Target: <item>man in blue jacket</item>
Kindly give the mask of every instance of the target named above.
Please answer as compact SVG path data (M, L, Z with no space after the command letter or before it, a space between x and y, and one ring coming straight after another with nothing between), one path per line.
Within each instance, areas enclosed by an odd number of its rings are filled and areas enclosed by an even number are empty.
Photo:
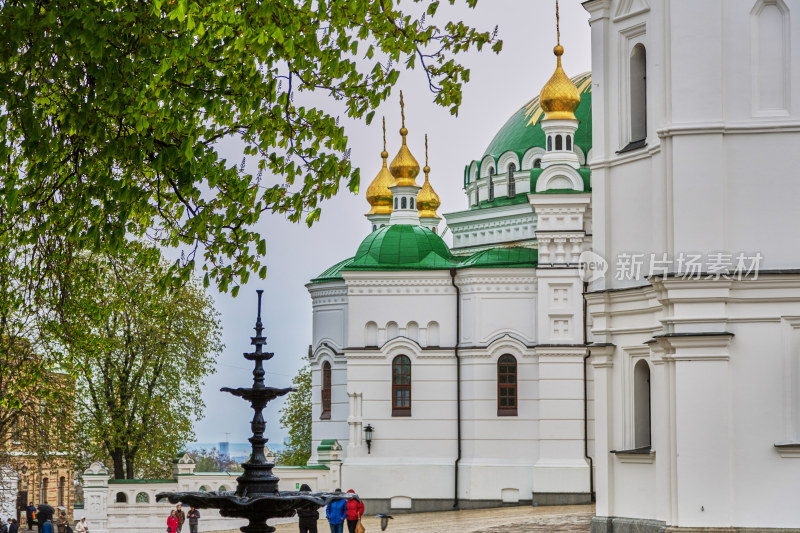
M330 525L331 533L343 533L343 525L346 515L346 511L347 499L342 499L331 502L326 509L326 517ZM334 492L341 493L341 489L337 488Z

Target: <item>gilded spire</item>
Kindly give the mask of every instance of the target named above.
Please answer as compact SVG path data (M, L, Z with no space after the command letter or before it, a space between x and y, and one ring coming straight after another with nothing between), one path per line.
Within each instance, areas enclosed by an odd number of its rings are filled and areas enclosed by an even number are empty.
M436 212L441 204L440 198L433 189L430 183L429 178L430 167L428 165L428 142L426 133L425 138L425 166L423 170L425 174L425 180L423 185L417 196L417 206L420 218L440 218Z
M403 93L400 90L401 121L402 120L400 132L402 139L402 145L400 149L389 167L391 174L395 179L393 186L417 186L415 179L420 170L419 164L408 148L406 139L408 132L405 126L404 107Z
M565 50L560 43L560 22L558 0L556 0L556 20L557 44L554 48L554 53L557 58L557 65L554 73L541 91L539 100L541 108L545 111L544 120L555 119L562 119L575 120L574 112L580 103L580 97L575 86L565 73L562 67L561 58Z
M367 200L371 207L367 215L378 214L391 214L392 210L393 195L389 188L394 183L394 179L387 168L387 159L389 154L386 150L386 133L385 116L383 119L383 150L380 155L383 161L380 171L367 189Z

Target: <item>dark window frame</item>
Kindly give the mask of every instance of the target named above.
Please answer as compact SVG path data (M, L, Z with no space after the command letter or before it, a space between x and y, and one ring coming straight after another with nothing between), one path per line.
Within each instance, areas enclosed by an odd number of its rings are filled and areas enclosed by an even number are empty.
M498 358L497 365L497 416L518 416L518 367L516 358L510 354L505 354ZM514 370L508 371L509 365L513 367ZM512 401L503 402L504 399ZM511 392L511 394L506 393ZM506 405L501 404L506 403Z
M395 357L392 362L392 375L391 379L392 387L391 396L393 417L410 417L412 404L411 383L412 376L411 371L411 362L408 356L402 354ZM400 396L407 396L407 401L398 402L398 392L405 392L408 394ZM398 380L398 376L405 379ZM397 382L402 380L402 384Z
M326 420L331 418L331 392L332 370L330 362L325 361L322 366L321 404L322 408L320 419L324 419Z

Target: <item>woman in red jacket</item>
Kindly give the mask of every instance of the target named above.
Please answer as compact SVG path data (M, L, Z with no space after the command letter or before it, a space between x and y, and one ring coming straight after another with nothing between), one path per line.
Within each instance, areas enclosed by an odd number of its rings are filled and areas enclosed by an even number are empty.
M174 509L172 510L169 517L167 519L167 525L168 533L176 533L178 528L179 522Z
M358 522L364 513L365 509L363 502L359 500L351 499L347 501L346 512L347 524L349 533L355 533ZM354 489L350 489L347 493L354 493Z

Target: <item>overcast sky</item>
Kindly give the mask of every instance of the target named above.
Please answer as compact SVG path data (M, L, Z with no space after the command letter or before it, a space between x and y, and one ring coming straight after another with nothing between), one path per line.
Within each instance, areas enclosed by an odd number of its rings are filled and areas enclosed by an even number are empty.
M453 13L450 17L489 31L497 25L505 46L499 56L488 51L458 56L471 70L471 81L465 86L463 103L458 118L434 104L424 76L420 71L403 72L391 97L378 111L372 125L347 120L345 124L354 164L361 168L362 181L358 196L346 190L322 205L322 217L310 230L304 223L294 224L279 215L265 215L258 229L267 237L267 280L252 276L237 298L212 292L223 323L224 352L220 357L216 374L207 379L203 390L206 408L195 424L197 442L244 442L249 435L252 412L244 401L218 390L224 386L249 386L253 366L242 358L242 352L250 351L249 340L255 320L256 289L264 289L264 321L269 350L276 354L266 365L268 386L289 387L311 342L311 301L304 284L333 264L352 255L371 228L363 215L370 209L365 199L366 189L381 167L381 115L386 116L389 162L400 147L399 89L404 92L409 149L424 167L424 134L429 134L430 180L443 202L438 214L462 210L468 206L462 187L464 165L474 159L480 159L494 135L512 114L539 92L554 70L555 21L553 0L480 0L475 11L464 7L450 8L442 1L441 13ZM590 34L587 14L577 0L562 0L560 6L564 69L569 77L590 70ZM286 434L278 421L282 399L274 400L266 409L267 435L271 442L280 443ZM228 161L242 161L242 146L232 141L219 148ZM323 103L324 108L335 114L339 110Z

